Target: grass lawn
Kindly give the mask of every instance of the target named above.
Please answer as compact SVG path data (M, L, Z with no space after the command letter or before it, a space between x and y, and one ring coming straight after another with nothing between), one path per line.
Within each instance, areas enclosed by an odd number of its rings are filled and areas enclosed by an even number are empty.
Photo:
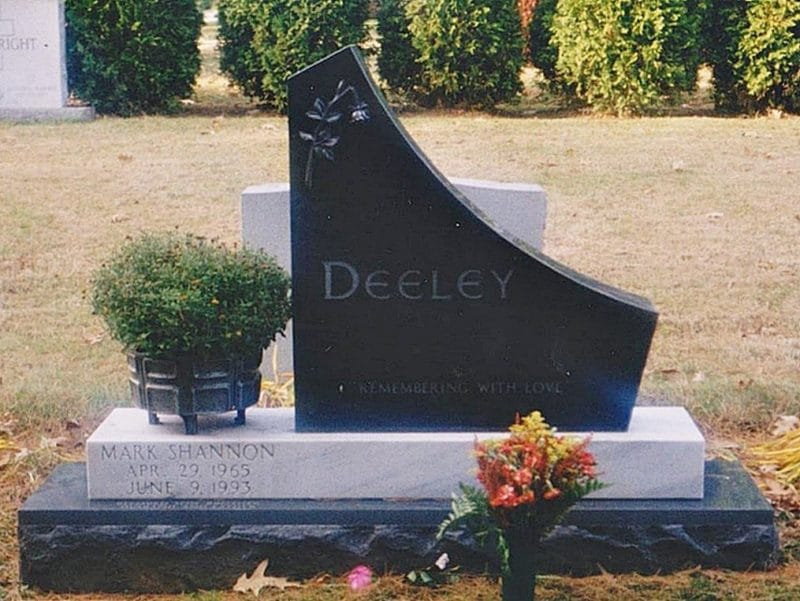
M800 411L800 118L722 118L701 113L641 119L612 119L545 111L537 118L534 99L521 107L494 114L435 112L404 114L402 121L437 166L449 176L541 183L550 198L544 251L552 257L595 278L651 298L661 315L642 386L642 402L686 405L702 425L713 447L744 456L751 442L765 440L774 417ZM288 180L287 126L284 118L262 113L229 89L207 63L194 104L179 116L99 119L87 124L0 124L0 383L0 599L108 599L109 595L46 595L18 588L15 509L60 460L83 458L83 441L111 407L129 404L124 361L117 344L108 339L85 298L92 270L125 238L145 230L178 228L233 243L239 239L239 193L250 184ZM797 514L782 513L787 564L773 572L748 574L692 571L667 577L603 576L580 579L545 577L541 582L540 599L800 599L800 569L791 556L800 543L795 531ZM387 576L363 599L496 599L497 585L476 577L438 591L422 591ZM300 590L260 595L277 599L337 599L346 595L339 576L324 576ZM238 598L234 593L214 592L170 597L134 597L207 601Z

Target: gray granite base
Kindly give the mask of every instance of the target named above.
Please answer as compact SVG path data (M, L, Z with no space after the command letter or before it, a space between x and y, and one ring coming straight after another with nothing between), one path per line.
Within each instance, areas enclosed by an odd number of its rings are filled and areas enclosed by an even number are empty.
M63 464L19 510L20 571L23 583L47 590L67 592L107 591L172 592L231 587L239 575L254 568L263 558L270 558L270 573L300 579L322 572L342 573L364 562L379 570L400 572L429 565L444 550L464 569L479 572L496 569L493 556L478 547L470 536L462 532L437 545L434 532L448 510L448 500L276 500L88 501L85 464ZM773 568L779 557L779 543L771 508L739 464L714 460L706 464L706 497L702 500L582 500L545 542L542 572L584 575L604 570L614 572L662 573L698 565L741 570Z
M93 107L58 107L56 108L29 108L24 109L18 108L0 108L0 121L23 122L39 122L62 121L78 122L79 121L92 121L95 117L95 111Z

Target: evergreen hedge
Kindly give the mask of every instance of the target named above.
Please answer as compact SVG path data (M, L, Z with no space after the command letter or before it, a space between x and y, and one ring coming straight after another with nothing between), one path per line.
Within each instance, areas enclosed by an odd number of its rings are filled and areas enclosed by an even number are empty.
M361 42L364 38L369 0L219 0L219 35L221 43L221 69L248 95L258 99L267 107L283 111L287 108L286 80L289 76L344 46Z
M189 95L200 67L200 55L197 45L202 19L194 0L66 0L69 87L83 100L93 105L98 112L125 115L166 111L176 108L178 100Z
M707 10L702 33L704 59L713 67L714 98L716 109L732 112L745 111L750 112L773 108L800 111L800 4L795 0L707 0Z
M713 75L713 94L715 107L719 110L731 112L740 110L746 103L746 94L740 76L735 67L739 43L745 27L748 0L707 0L706 8L701 30L703 60L711 66Z
M512 99L521 91L520 71L523 63L524 43L515 3L507 0L384 0L379 16L379 30L383 39L379 63L382 75L390 87L410 93L414 100L424 105L486 107Z
M552 42L558 49L556 70L566 83L574 87L576 95L596 109L619 114L639 113L659 103L665 97L694 86L700 59L699 30L701 15L696 2L683 0L559 0L552 25Z
M753 0L747 7L747 24L739 41L735 68L740 75L742 84L748 96L749 108L760 110L771 108L800 111L800 2L796 0Z
M551 43L552 35L552 25L558 0L539 0L536 4L529 27L529 53L532 64L538 68L549 82L555 82L557 78L556 67L558 52L556 47Z
M380 52L378 56L378 67L381 76L389 88L398 92L406 94L413 92L414 87L419 82L420 74L419 54L413 46L409 29L410 21L406 8L409 0L382 0L378 12L378 32L380 39Z

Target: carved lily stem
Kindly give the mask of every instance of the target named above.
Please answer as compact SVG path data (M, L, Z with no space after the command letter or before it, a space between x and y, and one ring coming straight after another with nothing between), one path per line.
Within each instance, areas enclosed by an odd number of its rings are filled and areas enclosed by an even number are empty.
M307 189L311 189L313 181L314 161L314 146L313 143L309 149L305 172L304 182Z

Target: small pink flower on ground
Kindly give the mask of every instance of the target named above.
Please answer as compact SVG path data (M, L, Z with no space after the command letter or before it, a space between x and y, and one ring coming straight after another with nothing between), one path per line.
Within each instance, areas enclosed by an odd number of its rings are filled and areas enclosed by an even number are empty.
M373 574L372 570L368 567L364 565L358 565L347 574L347 580L349 588L354 591L358 591L366 589L372 584Z

